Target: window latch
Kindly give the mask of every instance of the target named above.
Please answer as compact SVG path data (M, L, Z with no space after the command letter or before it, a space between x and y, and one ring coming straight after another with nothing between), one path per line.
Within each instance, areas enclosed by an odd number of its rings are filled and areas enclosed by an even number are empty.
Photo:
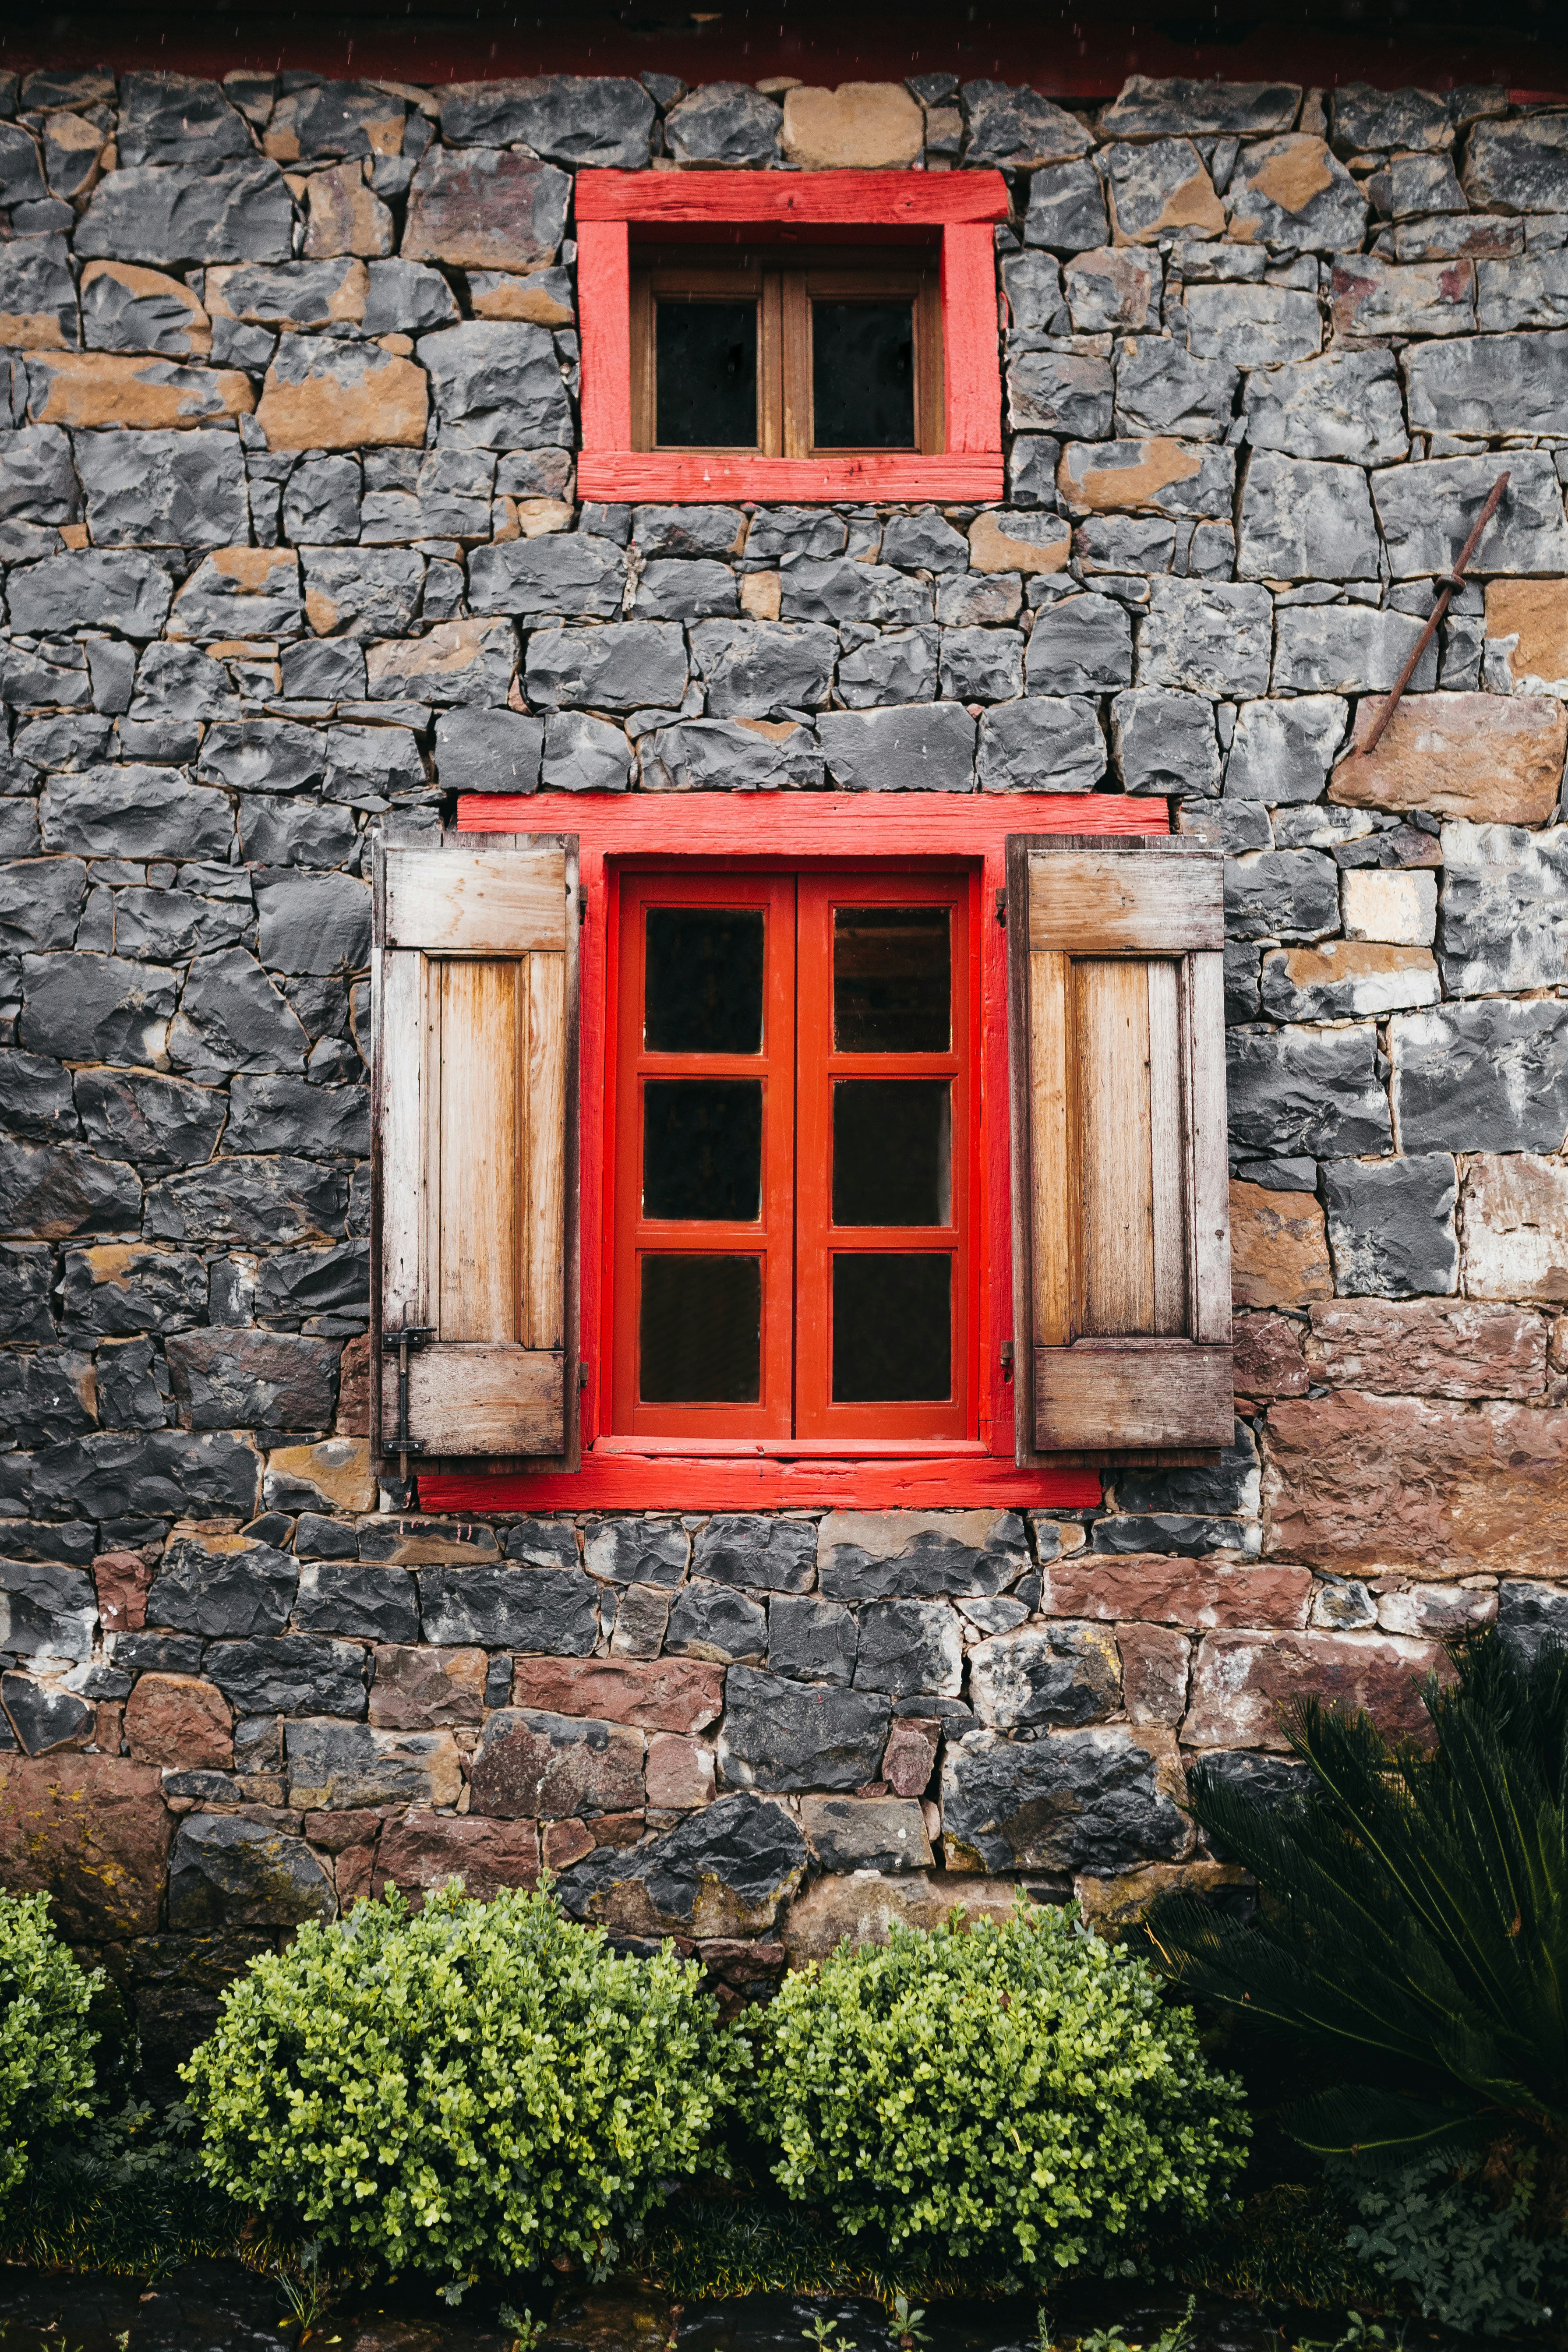
M412 1439L409 1431L409 1360L411 1352L437 1337L436 1327L404 1326L395 1330L382 1331L383 1356L395 1356L397 1364L397 1426L395 1444L400 1459L400 1477L406 1479L408 1455L422 1451L421 1442Z
M1000 1360L1004 1381L1008 1383L1013 1380L1015 1360L1015 1342L1010 1339L1002 1342L1000 1349Z

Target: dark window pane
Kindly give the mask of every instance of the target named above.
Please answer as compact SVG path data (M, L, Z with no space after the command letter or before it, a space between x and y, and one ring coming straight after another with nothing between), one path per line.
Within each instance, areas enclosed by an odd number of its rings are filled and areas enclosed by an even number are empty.
M761 1261L753 1257L648 1256L641 1260L642 1288L639 1328L640 1397L647 1403L756 1402L760 1396Z
M757 307L755 302L659 301L657 306L656 343L657 442L665 446L757 446Z
M834 1083L833 1223L838 1226L946 1225L951 1213L951 1089L947 1080L853 1080Z
M950 917L947 908L836 908L833 969L835 1046L841 1052L942 1052L951 1045Z
M646 916L645 1046L649 1052L751 1054L762 1051L765 918L761 908L649 908Z
M747 1223L759 1217L761 1205L762 1081L679 1079L644 1082L643 1214L649 1219L694 1219Z
M813 305L814 441L816 447L913 448L914 443L914 371L912 303L816 301Z
M837 1255L833 1259L832 1400L836 1402L941 1401L952 1396L951 1256L911 1255Z

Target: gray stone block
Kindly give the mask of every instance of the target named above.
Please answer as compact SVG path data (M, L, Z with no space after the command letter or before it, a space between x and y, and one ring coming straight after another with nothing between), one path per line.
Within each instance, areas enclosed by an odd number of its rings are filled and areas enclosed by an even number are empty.
M1121 1710L1122 1703L1120 1659L1110 1626L1058 1621L1047 1629L1009 1630L975 1644L968 1655L973 1704L982 1722L992 1729L1008 1732L1038 1730L1046 1727L1082 1726Z
M331 1423L336 1401L337 1347L329 1341L302 1335L218 1328L171 1337L167 1354L180 1426L196 1429L258 1427L284 1431L323 1432Z
M516 1521L507 1529L505 1548L507 1559L532 1567L575 1569L579 1561L575 1530L570 1520L532 1518ZM372 1539L362 1528L361 1544L362 1558L378 1557L366 1548ZM441 1533L449 1532L449 1523L441 1524ZM487 1531L475 1530L476 1538ZM642 1580L658 1580L646 1576Z
M38 1756L83 1738L94 1717L94 1707L74 1692L43 1685L19 1673L0 1674L0 1724L9 1735L5 1744L19 1746L26 1756Z
M115 893L115 948L121 955L163 962L181 961L198 952L213 951L239 943L252 930L253 911L247 900L207 898L187 890L141 889L133 887Z
M1082 157L1044 168L1031 179L1023 234L1027 246L1070 253L1088 250L1105 245L1110 233L1102 183L1091 162Z
M628 785L632 754L623 730L586 714L574 711L552 713L545 724L541 781L546 791L624 791Z
M312 607L312 625L326 633L340 633L363 640L403 635L410 629L426 576L423 557L410 549L324 548L300 551L305 593Z
M1022 433L1014 437L1006 458L1006 494L1008 505L1015 509L1056 509L1058 502L1056 481L1061 443L1054 436L1042 434ZM973 584L983 587L987 584L986 575L975 575ZM939 587L938 618L947 618L942 608L942 593ZM963 584L956 580L942 586ZM992 575L991 585L998 575Z
M965 570L970 560L966 539L935 509L926 508L910 514L890 515L882 530L881 554L884 563L942 573Z
M735 791L820 788L826 777L822 754L812 729L798 725L781 740L754 732L738 720L711 719L690 720L652 730L639 741L640 774L644 789L664 791L720 790Z
M746 535L746 518L737 507L641 505L633 509L631 536L650 567L654 559L729 558L737 554ZM759 515L752 529L764 520Z
M966 792L973 789L975 723L960 704L938 703L852 712L826 712L817 725L828 774L842 789L867 791L921 791Z
M442 437L473 448L499 450L570 445L573 436L570 406L549 330L521 320L473 320L422 337L416 346L420 362L428 372Z
M215 725L206 733L195 770L198 780L244 793L290 793L313 788L323 782L327 764L327 738L320 731L291 721L249 720Z
M598 1632L598 1586L579 1568L532 1568L510 1564L466 1568L429 1567L416 1570L425 1640L441 1646L476 1645L553 1656L591 1655Z
M283 499L282 519L284 539L295 544L314 546L355 544L362 530L363 477L360 461L353 456L321 455L304 457L290 474Z
M622 709L679 706L686 690L688 673L684 633L673 624L639 620L601 626L536 630L528 640L526 689L530 701L546 711L574 707Z
M839 644L835 631L822 625L714 621L696 624L689 632L692 665L705 686L710 714L718 717L779 717L826 706Z
M848 1686L853 1677L858 1638L858 1620L847 1607L811 1595L776 1595L770 1603L768 1664L771 1672L798 1680Z
M359 1721L307 1720L289 1722L286 1731L291 1802L297 1810L350 1811L380 1806L446 1806L456 1800L460 1777L455 1744L450 1730L426 1732L377 1729Z
M1022 1518L1013 1512L964 1514L830 1514L820 1530L820 1590L828 1599L860 1601L884 1599L994 1596L1015 1582L1031 1565Z
M1124 790L1131 793L1209 797L1219 793L1220 758L1212 704L1204 697L1160 688L1139 688L1118 693L1110 708L1110 728L1113 754Z
M1019 700L986 709L980 723L977 775L981 791L1082 792L1090 788L1107 770L1107 752L1094 701L1031 694Z
M956 1698L962 1687L964 1656L958 1616L944 1601L901 1599L872 1601L858 1611L859 1626L854 1686L857 1690L882 1692L900 1699L919 1693Z
M688 1816L676 1828L628 1850L603 1846L563 1874L559 1888L563 1906L571 1916L605 1921L626 1934L754 1934L773 1925L781 1903L795 1893L805 1876L809 1853L798 1826L784 1809L749 1794L728 1796Z
M840 632L844 650L837 667L838 698L851 709L935 700L938 690L938 631L931 625L883 630L851 622Z
M1405 579L1451 572L1501 468L1493 455L1437 460L1383 469L1372 477L1378 516L1394 578ZM1478 574L1552 574L1568 570L1568 523L1564 522L1563 489L1550 452L1521 449L1508 453L1509 487L1472 559Z
M941 689L943 696L956 701L1004 702L1016 699L1024 691L1024 639L1017 631L990 628L948 628L942 633ZM844 665L840 665L840 682L842 687Z
M250 1442L228 1433L208 1435L167 1431L139 1435L100 1433L47 1449L36 1457L30 1492L38 1511L100 1519L228 1516L251 1519L257 1507L260 1461Z
M1300 85L1132 76L1100 118L1101 136L1130 139L1231 133L1258 135L1290 130L1296 121L1302 93Z
M268 1257L257 1270L256 1309L264 1316L312 1316L325 1314L369 1316L369 1243L359 1240L340 1247L290 1251Z
M865 622L895 626L908 626L932 618L931 589L888 565L864 562L845 555L824 559L790 553L783 558L780 567L784 617L790 622Z
M1411 429L1481 437L1556 433L1568 396L1568 331L1538 334L1490 335L1412 344L1401 356Z
M776 1592L801 1592L809 1588L816 1571L816 1531L815 1520L742 1514L718 1514L709 1519L697 1537L692 1564L693 1575L719 1583Z
M135 1232L142 1213L142 1188L132 1169L118 1160L102 1159L72 1144L37 1145L13 1144L0 1155L0 1234L26 1237L41 1234L63 1241L82 1234Z
M53 1252L45 1245L0 1245L0 1340L26 1343L49 1340L57 1335L51 1307L51 1292L55 1279ZM5 1541L13 1546L16 1538L8 1529Z
M368 886L346 875L312 875L288 869L281 876L258 879L258 957L269 971L294 973L347 972L368 968L370 954L371 893Z
M1077 439L1101 439L1110 431L1113 405L1112 373L1108 361L1062 351L1016 348L1016 337L1010 339L1006 373L1009 427L1013 432L1057 434Z
M118 858L202 857L225 859L234 838L231 807L221 793L188 785L181 771L150 766L105 766L50 780L41 803L43 841L46 850Z
M664 1646L667 1653L729 1664L739 1661L760 1665L768 1651L768 1623L765 1607L732 1587L695 1577L678 1590L669 1614Z
M474 549L469 560L469 604L475 614L506 613L523 619L564 615L571 618L614 618L620 611L626 583L626 555L612 542L591 534L574 532L546 535Z
M1131 143L1117 142L1102 148L1097 160L1105 179L1114 235L1123 243L1152 243L1176 221L1200 234L1205 226L1212 236L1220 225L1219 210L1213 187L1199 152L1187 137L1174 137Z
M1233 1028L1227 1034L1230 1144L1233 1154L1241 1158L1301 1156L1324 1159L1390 1150L1394 1145L1388 1102L1377 1076L1376 1032L1372 1023L1326 1029L1292 1025L1268 1029Z
M1113 689L1131 684L1132 672L1132 634L1130 617L1122 605L1111 599L1088 592L1057 598L1037 612L1026 655L1026 674L1029 694L1071 696Z
M1387 351L1336 352L1279 367L1248 370L1243 398L1247 438L1254 446L1304 459L1336 459L1379 467L1406 458L1409 448L1394 361Z
M388 800L423 797L427 782L415 735L409 729L388 725L348 725L326 730L327 769L322 789L328 799L377 810Z
M1402 613L1352 604L1282 605L1277 615L1273 684L1275 691L1299 694L1387 692L1393 686L1421 634L1422 622ZM1409 684L1411 692L1431 691L1436 684L1437 646L1430 645Z
M70 955L22 958L24 1004L18 1033L25 1047L65 1060L143 1066L162 1059L175 1003L178 982L173 970L131 960L79 951Z
M254 865L270 866L291 865L325 868L345 864L352 856L358 836L349 812L303 800L255 799L241 797L238 803L241 854Z
M1226 764L1225 789L1226 797L1270 804L1307 803L1321 798L1331 762L1344 737L1349 705L1341 696L1310 695L1287 700L1254 700L1242 703Z
M1119 1512L1146 1514L1244 1514L1256 1517L1259 1499L1259 1465L1257 1444L1248 1423L1236 1421L1232 1444L1222 1450L1218 1464L1167 1470L1126 1469L1115 1475L1116 1505Z
M1111 1874L1145 1864L1152 1855L1174 1858L1186 1849L1188 1825L1163 1784L1155 1758L1128 1731L1110 1727L1078 1729L1026 1744L1016 1744L996 1732L981 1729L946 1746L942 1771L942 1828L950 1862L957 1852L970 1866L999 1873L1037 1872Z
M1149 572L1170 571L1174 554L1177 532L1177 522L1159 516L1108 515L1092 516L1078 524L1074 533L1074 553L1084 572Z
M714 81L693 91L668 110L665 119L665 136L669 152L679 163L741 168L778 163L783 119L781 107L748 85L735 81Z
M0 952L10 953L68 949L72 945L87 893L87 866L73 856L11 862L0 866Z
M1263 695L1268 689L1274 618L1272 599L1260 585L1158 578L1151 582L1149 609L1138 630L1137 685L1184 688L1216 698Z
M435 761L437 781L448 791L526 793L535 792L539 784L544 730L542 720L502 707L489 708L466 706L442 711L437 719Z
M242 1927L287 1930L309 1919L326 1923L336 1916L336 1901L327 1871L304 1840L238 1816L194 1812L180 1822L169 1864L168 1919L174 1934L201 1936Z
M1117 356L1114 426L1117 433L1133 436L1170 435L1191 440L1224 440L1232 420L1240 371L1228 359L1194 356L1174 339L1148 334L1124 343Z
M252 955L237 948L197 958L190 967L178 1015L168 1033L168 1055L174 1066L208 1082L237 1071L298 1070L303 1066L308 1042L300 1024Z
M888 1697L820 1684L805 1685L740 1664L726 1675L726 1707L718 1739L718 1772L723 1786L784 1793L802 1790L852 1790L878 1778L891 1717Z
M353 1636L386 1643L416 1643L418 1639L418 1611L414 1578L406 1570L376 1568L353 1561L321 1560L301 1563L293 1622L300 1632Z
M12 569L6 583L9 614L14 628L31 635L64 634L84 626L107 628L140 641L158 636L169 612L172 588L167 572L153 558L144 554L83 548Z
M1499 1580L1497 1623L1500 1640L1520 1664L1532 1665L1543 1648L1557 1650L1568 1645L1568 1595L1562 1588L1540 1582L1519 1580L1509 1577Z
M283 260L290 257L294 204L276 163L254 155L247 160L211 165L154 164L111 171L95 188L75 234L75 248L79 257L126 259L166 268L182 264Z
M1328 253L1359 253L1366 230L1369 208L1360 186L1326 145L1289 134L1244 145L1226 192L1235 236L1275 246L1293 246Z
M8 1133L27 1139L45 1142L78 1139L79 1129L69 1073L55 1059L30 1053L4 1050L0 1052L0 1125Z
M198 1539L180 1538L172 1542L163 1555L147 1598L147 1621L151 1626L227 1639L282 1633L288 1622L299 1581L296 1562L265 1542L244 1542L233 1549L211 1549Z
M802 1803L803 1827L823 1870L832 1873L911 1871L930 1867L932 1856L919 1802L909 1800L880 1798L807 1797Z
M1249 461L1242 489L1237 567L1241 578L1254 580L1376 580L1379 570L1380 543L1365 476L1359 467L1292 458L1274 452L1259 450Z
M0 1649L15 1654L85 1661L91 1658L99 1612L92 1580L81 1570L59 1562L0 1559Z
M1568 952L1568 828L1553 827L1539 834L1519 827L1461 822L1445 824L1442 835L1441 927L1438 956L1446 994L1458 997L1555 988L1561 982Z
M605 1578L617 1584L672 1587L682 1582L689 1557L690 1541L683 1524L678 1519L637 1516L588 1522L584 1530L584 1564L595 1576Z
M1528 259L1481 260L1477 263L1477 322L1484 332L1568 327L1568 255L1560 250L1531 255Z
M752 518L745 537L744 569L751 570L768 564L779 564L785 554L794 553L823 559L842 551L847 545L847 527L845 516L828 508L762 508ZM718 509L726 515L734 509Z
M1394 1073L1393 1094L1401 1150L1407 1151L1558 1152L1568 1131L1568 1004L1551 998L1516 1002L1485 999L1393 1015L1387 1030Z
M271 1159L235 1157L165 1179L150 1189L146 1205L146 1232L150 1237L179 1243L211 1243L259 1251L343 1238L349 1184L341 1172L300 1157L279 1156Z
M224 1143L229 1152L298 1152L309 1156L344 1155L365 1158L370 1152L369 1092L363 1086L328 1086L285 1076L236 1076L230 1090L230 1113Z
M1198 358L1217 359L1251 368L1270 367L1317 357L1322 343L1322 326L1315 293L1270 285L1225 283L1187 286L1184 296L1191 352Z
M1468 142L1463 176L1465 190L1474 206L1526 214L1562 214L1568 211L1568 137L1560 113L1531 113L1508 122L1478 124Z
M1301 940L1322 939L1340 928L1338 870L1331 858L1311 849L1259 851L1226 859L1225 876L1226 926L1228 938L1245 940L1278 939Z
M0 247L0 317L15 323L8 330L21 342L74 348L81 341L76 292L68 263L68 250L64 236L25 236Z
M1452 1293L1458 1288L1458 1250L1454 1221L1458 1189L1454 1160L1445 1151L1381 1160L1330 1160L1322 1169L1323 1192L1337 1295L1398 1297Z
M632 170L646 168L655 107L640 83L628 78L551 75L526 79L447 84L439 94L442 138L449 142L506 146L519 142L559 163Z
M81 501L68 435L55 426L26 426L0 431L0 521L22 519L39 525L58 525L79 519Z
M717 561L698 559L657 559L647 562L637 583L635 611L638 621L687 623L704 619L739 617L736 576L728 564Z
M1011 327L1065 336L1072 332L1072 323L1064 297L1060 267L1056 261L1039 251L1028 251L1010 257L1003 262L1001 275Z
M1080 157L1089 143L1089 135L1072 114L1028 87L1013 87L995 80L975 79L963 83L960 97L967 125L966 163L1031 171Z
M373 259L368 265L369 287L363 323L365 333L374 336L395 331L417 336L431 329L457 323L459 314L449 286L439 271L419 263L398 258Z

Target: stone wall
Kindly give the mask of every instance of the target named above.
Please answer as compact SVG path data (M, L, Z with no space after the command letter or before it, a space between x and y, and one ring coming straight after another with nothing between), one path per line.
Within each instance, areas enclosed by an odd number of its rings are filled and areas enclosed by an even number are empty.
M1510 110L1505 94L1134 84L1097 114L941 74L831 93L611 79L458 86L41 74L0 81L0 562L5 567L0 866L0 1851L9 1884L45 1884L133 1990L155 2055L186 2042L249 1951L384 1883L526 1883L547 1863L574 1911L699 1948L733 2000L849 1926L1006 1900L1015 1875L1111 1918L1173 1870L1214 1875L1177 1805L1192 1752L1278 1781L1280 1700L1312 1687L1414 1722L1413 1678L1456 1628L1499 1621L1521 1642L1564 1622L1568 833L1557 821L1568 704L1568 112ZM368 845L384 821L435 838L458 791L539 791L542 826L569 826L571 792L821 786L1152 793L1227 856L1237 1364L1236 1444L1217 1470L1113 1475L1098 1512L431 1519L373 1477L365 1434ZM1002 168L1009 496L1004 510L595 507L575 504L574 166ZM1411 695L1374 756L1348 765L1494 478L1511 488Z

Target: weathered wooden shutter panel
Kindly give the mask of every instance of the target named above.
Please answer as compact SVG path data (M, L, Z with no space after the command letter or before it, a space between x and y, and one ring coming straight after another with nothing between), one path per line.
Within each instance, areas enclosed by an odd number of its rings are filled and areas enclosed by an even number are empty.
M1007 841L1017 1457L1022 1465L1068 1452L1157 1453L1214 1448L1231 1442L1233 1413L1223 978L1223 859L1173 837L1013 836Z
M375 873L375 1244L373 1411L383 1456L544 1458L574 1468L577 1458L575 1160L576 1105L577 845L574 837L515 836L500 848L378 846Z

